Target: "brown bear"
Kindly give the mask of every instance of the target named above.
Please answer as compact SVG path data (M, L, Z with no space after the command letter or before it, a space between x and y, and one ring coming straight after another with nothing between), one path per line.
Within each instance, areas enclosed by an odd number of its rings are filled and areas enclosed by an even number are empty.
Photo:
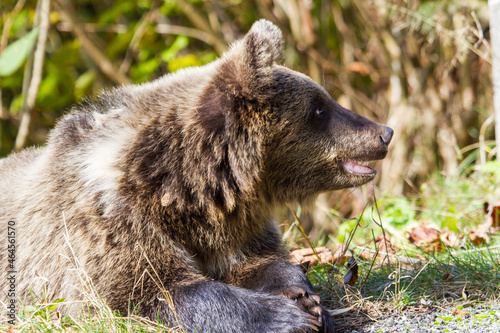
M80 105L58 122L45 148L24 150L0 162L0 218L15 229L16 296L20 299L30 291L44 299L53 300L60 297L72 302L84 297L75 277L75 260L111 308L125 315L131 310L191 332L334 332L333 322L303 272L289 261L273 216L275 209L285 204L311 202L319 193L363 184L373 179L376 172L364 162L385 158L392 135L391 129L368 120L338 105L321 86L302 74L281 66L284 44L280 30L269 21L261 20L255 23L248 34L219 59L203 67L186 69L146 84L121 87ZM0 253L2 262L7 265L7 245ZM8 277L9 267L1 273L4 282ZM1 296L7 298L5 287Z

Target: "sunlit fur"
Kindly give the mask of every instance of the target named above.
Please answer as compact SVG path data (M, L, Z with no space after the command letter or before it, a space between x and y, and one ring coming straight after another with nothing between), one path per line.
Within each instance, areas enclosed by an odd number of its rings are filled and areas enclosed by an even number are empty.
M236 42L222 58L203 67L186 69L142 85L121 87L80 105L60 120L50 136L45 148L24 150L0 162L0 217L3 222L16 221L17 235L17 294L26 296L29 288L50 301L63 297L72 302L83 297L72 261L76 257L99 293L111 307L124 315L135 305L140 314L176 325L177 320L159 287L163 285L173 300L180 325L188 331L209 332L273 332L310 331L314 325L324 326L324 332L334 332L331 318L318 304L310 283L300 270L288 262L278 229L272 218L273 210L287 202L311 200L321 192L359 185L374 178L347 174L339 164L345 159L370 160L384 158L387 147L379 140L385 128L340 107L321 87L306 76L281 66L283 47L282 32L268 21L257 21L243 40ZM324 107L328 118L314 119L315 107ZM6 264L6 242L2 242L1 262ZM69 252L65 234L75 253ZM1 272L4 282L7 270Z

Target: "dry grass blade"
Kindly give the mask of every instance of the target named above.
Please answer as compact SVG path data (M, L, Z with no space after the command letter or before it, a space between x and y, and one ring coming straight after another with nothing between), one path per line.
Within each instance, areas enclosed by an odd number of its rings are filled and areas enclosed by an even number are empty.
M292 213L300 231L311 249L312 249L319 263L320 261L321 263L321 259L315 248L310 240L301 223L300 220L293 209L289 206L288 207L289 209Z
M154 282L161 292L165 298L165 300L174 314L177 322L178 327L183 331L182 325L180 324L174 304L169 292L165 287L158 273L146 254L142 246L138 243L135 245L141 249L141 254L145 259L148 263L154 273L154 277L147 269L146 272L148 275Z

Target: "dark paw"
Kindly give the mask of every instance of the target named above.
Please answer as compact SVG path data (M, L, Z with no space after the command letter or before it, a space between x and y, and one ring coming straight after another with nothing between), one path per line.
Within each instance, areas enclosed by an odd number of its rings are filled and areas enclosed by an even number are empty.
M334 331L333 319L326 309L322 308L320 304L320 297L316 294L312 293L301 287L296 286L292 286L280 290L275 294L296 301L301 309L314 317L319 324L318 329L319 332L329 333L333 333Z
M253 312L256 313L256 318L250 321L255 324L255 326L251 325L243 332L259 332L294 333L311 333L320 332L322 326L317 317L314 316L308 313L296 302L282 297L268 296L267 299L261 304L265 307Z
M317 294L312 293L301 287L297 286L291 286L282 289L276 292L277 295L296 301L305 311L317 318L320 319L322 315L322 309L320 305L320 298Z
M300 332L304 333L321 332L322 324L317 316L312 315L304 311L303 307L298 304L294 302L287 301L287 307L281 309L284 313L282 319L287 318L286 322L287 321L293 325L289 325L291 326L280 325L284 332Z
M320 321L322 324L322 326L319 332L324 333L334 333L335 331L333 319L326 309L322 308L322 316Z

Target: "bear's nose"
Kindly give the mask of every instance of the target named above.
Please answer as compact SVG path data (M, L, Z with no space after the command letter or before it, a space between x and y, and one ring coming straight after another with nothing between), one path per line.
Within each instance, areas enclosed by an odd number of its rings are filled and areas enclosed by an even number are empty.
M385 127L385 129L384 134L380 136L381 139L384 144L387 145L389 144L393 136L393 132L394 133L392 129L388 127Z

